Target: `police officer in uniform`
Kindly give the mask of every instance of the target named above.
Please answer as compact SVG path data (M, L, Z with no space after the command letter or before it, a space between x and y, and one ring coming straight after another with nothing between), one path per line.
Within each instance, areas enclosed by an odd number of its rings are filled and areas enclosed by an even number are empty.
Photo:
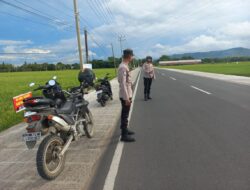
M128 118L132 101L133 92L132 89L132 85L131 76L129 68L129 65L133 59L133 50L129 49L125 49L123 52L123 60L121 64L119 65L118 72L119 91L119 95L122 107L121 120L121 127L120 125L121 131L121 141L126 142L134 142L135 140L131 135L135 134L134 133L134 132L128 129Z
M150 95L152 80L155 79L155 74L152 62L152 58L151 56L147 56L146 58L146 62L144 63L142 68L143 68L144 85L144 99L145 101L152 99Z

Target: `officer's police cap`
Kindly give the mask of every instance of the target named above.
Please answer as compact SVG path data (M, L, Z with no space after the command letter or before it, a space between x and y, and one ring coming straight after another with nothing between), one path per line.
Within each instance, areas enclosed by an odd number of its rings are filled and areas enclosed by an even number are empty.
M127 49L123 50L123 56L128 56L129 55L134 56L133 51L132 49Z

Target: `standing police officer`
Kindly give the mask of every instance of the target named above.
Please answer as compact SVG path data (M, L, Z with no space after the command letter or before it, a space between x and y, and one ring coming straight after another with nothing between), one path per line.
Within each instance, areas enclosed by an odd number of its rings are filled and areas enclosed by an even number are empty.
M128 118L132 101L133 92L132 91L132 84L130 71L128 66L133 59L133 50L129 49L127 49L123 51L123 60L118 69L118 74L119 90L120 88L119 95L122 107L121 120L121 124L120 129L121 127L121 141L128 142L133 142L136 140L129 135L134 135L134 132L130 131L128 128Z
M153 99L150 96L150 92L151 88L152 80L155 79L155 74L152 62L152 58L151 56L147 56L146 58L146 62L144 63L142 68L143 68L144 84L144 100L147 101L149 99Z

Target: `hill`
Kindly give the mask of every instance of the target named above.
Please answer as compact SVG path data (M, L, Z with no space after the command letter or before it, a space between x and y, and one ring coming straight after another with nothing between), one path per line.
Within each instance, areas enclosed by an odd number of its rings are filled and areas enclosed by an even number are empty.
M201 52L189 53L180 54L176 54L169 56L172 58L192 57L196 59L213 58L218 58L235 57L250 57L250 49L239 47L238 48L234 48L230 49L217 51Z

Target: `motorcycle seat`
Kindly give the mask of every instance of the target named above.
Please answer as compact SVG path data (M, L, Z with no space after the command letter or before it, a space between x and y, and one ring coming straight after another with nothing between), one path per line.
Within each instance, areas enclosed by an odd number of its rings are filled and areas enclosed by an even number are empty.
M24 106L27 108L35 108L40 109L44 107L52 107L56 104L55 103L53 100L42 97L30 97L32 98L28 98L23 101L24 102Z
M57 113L60 114L71 114L73 112L74 108L74 102L73 104L72 100L68 100L70 101L66 101L62 106L62 108L61 106L58 110L57 108Z

